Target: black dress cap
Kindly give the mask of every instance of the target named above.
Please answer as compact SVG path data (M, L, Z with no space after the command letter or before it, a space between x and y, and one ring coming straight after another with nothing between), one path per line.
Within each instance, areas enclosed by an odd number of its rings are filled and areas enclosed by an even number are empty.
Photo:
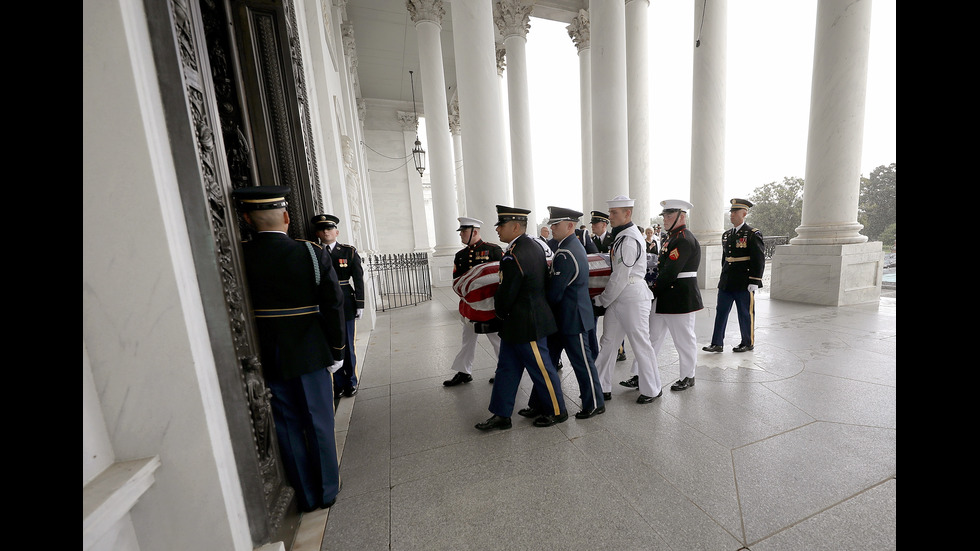
M324 229L331 229L336 228L340 221L338 217L328 214L318 214L312 218L310 222L317 230Z
M517 221L527 221L528 217L527 216L531 211L527 209L498 205L496 205L496 209L498 217L498 221L494 225L498 226L506 222L514 220Z
M237 201L239 210L243 212L279 208L283 208L287 206L286 196L290 195L291 189L286 186L253 186L249 187L244 187L233 190L232 197Z
M549 216L548 224L554 224L561 221L578 221L584 213L572 209L552 206L548 206Z

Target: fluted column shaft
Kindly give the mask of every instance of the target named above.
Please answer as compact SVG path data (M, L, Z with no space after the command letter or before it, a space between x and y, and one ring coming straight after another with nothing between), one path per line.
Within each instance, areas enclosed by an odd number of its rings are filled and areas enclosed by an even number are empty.
M618 195L629 193L627 99L625 5L622 1L608 0L590 3L590 28L592 81L591 79L592 101L593 184L594 188L592 204L604 208L606 201Z
M463 158L465 159L467 215L482 220L490 227L497 220L495 204L507 204L509 196L508 162L503 131L500 86L496 68L492 6L490 2L480 1L453 2L451 11L453 30L461 125L467 130L462 135ZM492 240L492 233L483 237Z
M702 245L719 244L726 220L725 175L726 92L727 82L727 0L713 0L706 10L704 2L695 2L695 15L694 38L697 39L700 29L700 45L695 47L693 59L693 84L690 201L694 206L689 219L689 226Z
M626 0L626 19L627 73L628 141L629 145L628 158L629 196L635 199L632 218L635 223L645 227L649 225L651 215L650 196L650 129L648 19L649 0Z
M592 135L591 76L591 59L589 19L587 10L580 9L578 14L566 28L577 50L579 58L580 80L581 159L582 171L582 212L587 213L593 210L605 210L596 208L594 203L592 173Z
M863 227L857 220L860 186L860 164L862 156L870 34L871 0L848 1L840 0L818 0L817 14L802 218L802 225L795 230L799 235L791 240L790 244L846 244L867 242L867 237L858 233Z
M529 21L532 5L524 0L501 0L495 7L494 21L503 39L507 64L507 95L509 110L511 152L514 206L531 209L530 220L537 220L543 213L535 212L535 197L530 122L530 108L528 87L526 47L526 35L530 26Z
M458 214L455 193L455 173L453 147L448 125L448 112L440 33L443 11L442 0L415 0L408 4L410 14L415 25L419 46L420 74L424 111L427 115L426 138L429 149L427 156L430 175L435 235L435 256L454 255L458 247L458 237L456 233Z
M454 97L449 107L449 121L450 131L453 141L453 147L455 163L456 189L456 194L457 208L460 216L468 216L466 207L465 196L465 184L463 166L462 151L461 128L459 118L458 98Z

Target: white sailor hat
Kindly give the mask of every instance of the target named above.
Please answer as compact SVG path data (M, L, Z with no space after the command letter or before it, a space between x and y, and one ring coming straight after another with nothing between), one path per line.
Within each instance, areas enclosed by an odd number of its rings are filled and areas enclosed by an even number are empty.
M686 201L675 199L668 199L660 202L664 212L668 212L680 210L685 212L693 208L692 204Z
M456 231L460 231L468 227L481 228L482 224L481 220L475 218L465 217L458 217L459 227Z
M610 200L607 200L607 204L609 208L621 208L628 207L630 208L634 206L635 200L624 195L619 195Z

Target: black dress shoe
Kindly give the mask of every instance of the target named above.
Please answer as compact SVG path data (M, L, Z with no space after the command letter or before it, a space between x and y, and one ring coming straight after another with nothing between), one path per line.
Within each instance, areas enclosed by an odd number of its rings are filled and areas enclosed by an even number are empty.
M575 416L578 419L586 419L605 412L605 406L601 406L588 412L584 411L584 410L576 413Z
M733 352L743 352L750 351L754 349L754 345L743 344L741 344L731 350L733 350Z
M625 352L619 352L617 356L617 362L621 361L625 361L627 358Z
M555 424L564 422L568 417L567 412L561 414L557 416L553 415L543 415L539 417L533 422L534 426L541 427L546 427L551 426Z
M695 377L687 377L680 379L669 388L673 391L682 391L686 389L695 385Z
M443 382L443 386L455 386L464 383L468 383L472 381L472 376L466 373L461 372L457 372L452 379Z
M522 409L518 411L518 414L524 417L533 418L539 417L545 413L535 408L531 407L527 407Z
M641 394L637 399L636 402L641 404L645 404L653 402L656 399L662 396L662 389L658 395L652 397Z
M603 392L604 401L608 401L611 400L612 396L611 392Z
M503 430L511 428L512 425L510 417L504 417L493 415L485 422L476 424L475 427L480 430L485 430L498 429Z
M625 387L634 388L638 388L638 375L634 375L629 379L625 381L620 381L619 384Z
M710 352L723 352L723 347L724 346L711 344L711 345L703 347L702 348L703 351Z
M348 397L352 397L356 394L358 390L357 387L349 386L343 390L343 396Z
M496 378L492 377L489 379L489 383L494 383L494 379Z

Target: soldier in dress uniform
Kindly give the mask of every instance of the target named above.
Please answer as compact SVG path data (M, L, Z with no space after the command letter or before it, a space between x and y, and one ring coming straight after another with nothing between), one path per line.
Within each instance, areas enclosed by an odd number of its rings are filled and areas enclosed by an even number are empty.
M591 213L592 240L596 247L599 253L609 253L613 242L613 233L607 229L610 222L609 214L601 211L592 210ZM618 350L617 361L624 361L627 359L625 353L625 341L622 341Z
M655 354L650 342L649 322L652 294L644 278L647 266L644 239L631 219L635 199L620 195L608 201L610 212L610 221L613 225L613 244L610 250L611 272L608 282L602 293L593 298L595 305L606 309L599 354L595 362L606 402L611 399L611 382L618 345L628 338L636 358L640 393L636 403L649 404L662 395L659 371Z
M474 267L489 262L500 261L503 255L503 250L499 245L482 240L481 235L482 220L469 217L458 217L460 238L465 246L457 252L454 258L453 277L454 281L465 274ZM500 347L500 338L496 331L495 324L472 321L461 317L463 322L461 347L453 362L452 369L457 372L452 378L443 382L444 386L454 386L472 381L472 365L474 360L478 334L484 333L498 356Z
M765 267L765 249L763 237L759 230L748 225L745 221L749 209L754 205L746 199L735 198L731 200L730 218L733 228L726 230L722 237L724 253L718 291L716 316L710 345L701 349L710 352L722 352L728 319L733 303L735 304L741 336L741 341L738 346L733 348L733 352L742 352L754 350L754 315L755 291L762 287L762 278Z
M333 375L335 398L355 396L359 384L356 374L356 357L355 344L356 320L362 316L364 305L364 285L362 261L354 246L338 242L340 218L329 214L319 214L312 218L311 223L323 248L323 253L331 259L345 297L344 306L347 339L344 366Z
M608 225L610 221L608 213L592 210L591 216L592 239L597 248L599 253L608 253L612 244L612 233L607 231Z
M695 385L696 350L695 313L703 308L697 277L701 254L699 242L686 227L686 213L694 206L687 201L671 199L660 202L663 208L662 215L667 234L662 244L658 261L658 275L652 288L654 299L649 325L651 343L658 353L668 330L679 357L680 379L670 387L672 391L681 391Z
M313 243L288 237L289 218L286 199L291 189L282 185L239 188L232 193L246 222L258 232L253 239L242 244L245 274L254 313L263 375L272 396L271 403L277 438L287 479L296 492L299 507L304 513L333 505L341 489L335 432L331 374L344 364L345 330L343 315L344 300L334 268Z
M557 325L546 298L547 266L542 248L526 234L528 209L496 205L498 220L495 226L500 240L509 244L500 262L499 272L500 282L494 297L495 314L501 321L500 335L501 343L489 409L493 415L484 422L475 425L478 430L505 429L511 428L511 419L521 378L526 368L533 383L532 398L535 408L542 414L534 420L534 426L545 427L566 421L568 417L561 388L561 381L550 359L546 337L558 330Z
M584 213L566 208L549 206L549 222L558 245L552 261L547 289L547 298L553 309L559 330L556 334L561 340L561 346L568 356L580 388L582 411L575 414L576 418L585 419L605 412L604 401L591 347L594 340L595 322L588 286L589 276L589 265L585 248L575 233L575 225Z

